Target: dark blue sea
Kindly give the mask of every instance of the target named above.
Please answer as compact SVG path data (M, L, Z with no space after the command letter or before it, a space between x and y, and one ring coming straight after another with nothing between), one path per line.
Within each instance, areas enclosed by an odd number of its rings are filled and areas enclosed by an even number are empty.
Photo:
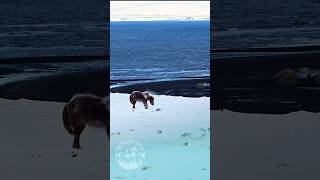
M192 77L209 76L210 72L210 25L209 21L151 21L147 22L111 22L110 35L111 42L110 47L111 63L110 61L111 80L137 80L148 79L152 80L173 79L188 77Z
M82 62L78 62L77 58L73 59L75 63L71 63L70 59L66 58L68 56L93 56L94 58L98 56L105 56L107 53L108 41L108 31L109 1L101 0L66 0L62 1L50 0L29 0L25 1L17 0L1 0L0 5L0 85L14 81L33 78L55 74L99 69L108 67L108 63L107 59L100 58L88 60L83 58ZM48 63L48 56L55 58L54 62ZM14 58L16 63L12 64ZM26 63L31 61L36 63ZM66 62L64 63L56 63L58 62Z
M313 46L320 46L320 0L219 0L214 2L212 10L211 8L212 20L212 26L213 30L212 35L212 47L215 51L214 56L237 56L257 54L265 55L263 48L268 48L273 47L277 48L290 47ZM261 52L243 52L239 53L236 49L245 49L248 48L260 48ZM220 53L220 50L224 50L224 53Z
M25 1L17 0L1 0L0 5L0 58L32 57L39 56L59 56L103 54L106 50L107 43L105 43L108 36L107 25L107 18L109 14L108 2L104 0L66 0L58 2L54 0L29 0Z

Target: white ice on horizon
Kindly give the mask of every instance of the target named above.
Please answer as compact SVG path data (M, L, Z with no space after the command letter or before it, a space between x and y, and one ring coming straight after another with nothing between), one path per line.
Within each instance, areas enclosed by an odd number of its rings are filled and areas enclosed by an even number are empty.
M149 1L110 1L110 12L111 10L110 17L111 21L148 21L171 20L210 20L210 1L153 1L147 2Z

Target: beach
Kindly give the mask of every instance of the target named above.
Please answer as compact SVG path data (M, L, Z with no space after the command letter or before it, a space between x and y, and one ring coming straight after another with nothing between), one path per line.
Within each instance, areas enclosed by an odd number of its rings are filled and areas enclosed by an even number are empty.
M63 127L62 118L62 110L65 103L25 100L27 99L12 100L0 99L0 109L2 128L0 137L3 145L0 151L1 161L0 166L2 170L1 177L5 179L70 179L108 179L109 161L108 150L109 152L107 136L104 129L95 129L90 127L86 128L81 138L82 150L77 152L73 152L72 148L72 143L73 137L69 135Z
M102 179L108 177L109 167L108 143L104 129L87 127L81 137L82 149L74 153L71 147L73 139L62 126L62 110L64 105L74 94L83 93L88 93L100 96L105 96L109 93L107 69L97 69L93 70L51 74L32 78L14 80L0 86L1 98L0 102L3 126L2 137L7 144L2 153L4 161L0 164L3 168L8 170L4 176L11 179L17 179L23 175L28 179L40 178L55 178ZM168 140L172 141L172 146L163 145L167 150L162 150L167 153L180 152L179 148L183 149L186 142L190 145L183 154L178 155L182 158L189 156L188 153L198 152L201 156L199 163L199 172L203 173L203 177L209 176L209 123L209 97L209 87L205 83L209 83L209 78L187 79L182 80L140 83L118 87L110 91L120 91L127 94L112 93L111 100L112 107L119 107L115 111L124 113L119 116L111 111L111 115L117 118L111 118L111 137L114 146L126 137L138 138L146 147L151 146L153 156L149 155L148 163L136 170L136 174L144 176L142 168L152 165L154 170L147 174L158 177L160 171L156 168L163 168L164 164L159 163L157 158L162 152L153 148ZM164 95L156 95L156 105L149 111L144 111L139 104L135 113L140 115L145 114L147 119L156 113L157 122L152 122L149 132L156 141L151 144L152 139L146 140L132 134L127 134L128 129L135 129L135 132L143 132L142 128L151 122L141 122L138 117L129 119L127 117L134 115L128 98L130 91L138 87L151 90L160 94L167 91ZM197 109L191 112L192 116L186 118L185 107L194 103L198 104ZM172 121L159 122L166 117L162 112L158 112L157 108L173 116ZM188 122L176 132L172 131L173 123L182 125L181 120ZM118 167L112 177L121 176L126 176L129 174L122 174L123 170ZM193 133L192 138L180 136L189 131ZM184 94L167 90L179 90L178 86L183 89ZM191 176L197 169L193 170L183 176ZM187 95L194 98L186 98L172 95ZM183 102L180 107L175 107L176 101ZM12 169L18 169L21 173L16 175ZM158 131L163 131L163 137L159 136ZM204 133L206 137L198 139ZM194 162L190 159L182 162ZM114 97L119 100L113 102ZM202 123L195 123L199 119ZM122 135L115 135L120 131ZM129 124L133 125L131 127L125 126ZM170 139L174 133L175 138ZM174 176L172 172L168 177ZM206 132L201 132L204 128ZM198 147L201 143L203 147Z
M170 179L210 179L210 119L209 106L210 98L206 97L200 97L196 98L176 96L160 95L153 95L156 102L154 106L149 105L149 109L144 109L143 103L137 103L135 111L129 101L129 94L121 93L111 93L110 99L111 107L110 111L111 119L110 169L110 179L151 179L155 180ZM129 147L137 147L143 155L142 162L131 168L130 164L118 164L123 160L133 158L132 149L128 149L130 154L123 148L127 143ZM186 107L194 107L191 109Z
M319 82L311 77L320 68L318 46L298 46L294 47L268 48L233 49L234 55L228 51L218 51L214 57L211 65L213 81L213 91L211 105L211 120L213 145L212 150L213 154L212 169L214 179L236 179L240 177L244 179L318 179L319 175L317 166L319 146L318 139L318 123L320 109L317 105L320 97ZM292 70L295 79L293 84L280 84L273 79L278 72ZM301 70L303 76L302 80L298 80ZM284 78L283 82L289 80Z
M227 110L221 111L211 111L212 123L213 130L212 137L214 141L212 149L213 154L212 171L214 179L236 179L238 178L251 180L256 179L266 180L269 179L290 179L292 180L305 179L316 180L320 175L318 169L319 155L320 145L318 140L319 134L318 128L319 126L319 114L317 113L303 111L293 112L286 114L267 114L245 113L234 112Z
M105 96L109 93L108 82L108 69L98 69L94 70L83 71L73 72L69 72L59 73L26 79L10 82L0 86L0 93L2 98L13 99L18 99L22 98L34 100L48 101L63 102L68 102L73 95L80 93L89 93L94 94L98 96ZM107 62L101 61L100 64L107 64Z
M109 175L109 142L104 128L97 128L87 127L82 134L81 139L82 149L78 151L72 149L73 136L69 135L63 126L62 117L62 111L65 103L69 101L73 95L81 93L88 93L97 95L103 97L109 93L108 82L108 61L101 59L107 59L107 56L73 57L68 57L24 58L10 59L3 61L1 73L0 98L0 110L2 126L1 135L1 139L5 144L1 151L1 160L0 166L3 171L1 177L7 179L46 179L107 179Z
M251 56L222 58L214 57L211 64L213 81L214 92L211 97L215 100L211 102L211 110L226 109L238 112L277 114L289 113L295 111L303 110L311 112L320 112L319 107L313 105L318 103L320 86L318 80L308 80L308 76L320 69L320 64L318 61L319 55L318 51L311 48L308 52L305 47L295 47L295 53L290 53L286 52L285 48L281 48L282 54L268 55L269 54ZM296 73L306 68L306 72L303 72L304 79L299 84L298 79L296 85L281 85L276 83L273 79L277 73L288 68ZM299 52L298 49L304 49L304 52Z
M174 80L169 80L147 81L132 81L126 82L126 85L114 85L110 90L111 92L126 93L128 94L134 91L149 91L156 94L176 96L191 97L210 97L210 77L200 77L198 78L182 78ZM120 81L113 81L110 83L120 84Z
M3 145L0 151L0 156L1 179L80 179L109 179L109 143L104 129L86 127L81 137L82 148L79 152L72 149L73 136L69 135L63 126L62 117L62 111L65 104L74 95L80 93L90 93L105 97L109 92L109 54L108 49L109 25L108 21L109 9L109 1L65 1L57 3L56 1L41 1L31 0L27 2L13 0L0 2L0 99L1 139Z

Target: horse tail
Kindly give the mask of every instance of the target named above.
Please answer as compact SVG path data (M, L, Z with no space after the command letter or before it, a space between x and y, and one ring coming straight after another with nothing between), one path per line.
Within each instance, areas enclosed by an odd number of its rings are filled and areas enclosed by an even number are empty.
M134 105L133 95L131 94L129 98L132 105L133 103Z
M68 132L69 134L74 135L74 128L72 127L72 123L70 121L68 114L67 106L65 106L63 110L63 123L64 127Z

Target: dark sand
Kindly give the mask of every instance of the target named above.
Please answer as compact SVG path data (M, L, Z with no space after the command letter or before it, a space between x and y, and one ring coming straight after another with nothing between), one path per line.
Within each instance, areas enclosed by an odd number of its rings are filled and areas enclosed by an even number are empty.
M0 86L0 98L13 99L19 99L23 98L25 99L46 101L67 102L74 94L83 93L87 93L94 94L98 96L105 96L109 94L109 92L130 93L135 90L142 91L148 90L159 95L166 95L190 97L197 97L210 96L210 77L186 78L178 80L133 83L130 85L119 86L111 89L109 89L109 72L107 68L103 70L97 70L77 72L46 76L25 80L13 82ZM113 81L110 83L122 83L117 81Z
M147 91L153 92L160 95L183 96L184 97L209 97L210 95L210 78L208 77L204 77L200 78L189 78L177 80L158 81L154 82L135 83L131 85L127 85L123 86L115 87L111 89L111 92L126 93L130 93L133 91L144 91L149 90Z
M109 92L109 88L108 84L109 80L109 72L106 68L105 70L99 70L84 72L68 73L64 74L41 77L33 79L9 83L4 85L0 87L0 98L13 99L19 99L23 98L25 99L47 101L63 102L67 102L74 94L81 93L89 93L94 94L98 96L106 96Z
M212 60L211 69L213 80L212 86L213 90L211 96L214 99L211 102L211 110L224 109L240 112L263 113L288 113L293 111L304 110L314 112L320 112L320 106L314 106L314 102L317 104L320 97L320 88L319 84L308 83L293 87L280 87L274 84L271 79L276 73L285 68L294 69L302 67L308 67L311 69L320 69L320 53L301 53L297 54L273 55L230 58L217 58Z

